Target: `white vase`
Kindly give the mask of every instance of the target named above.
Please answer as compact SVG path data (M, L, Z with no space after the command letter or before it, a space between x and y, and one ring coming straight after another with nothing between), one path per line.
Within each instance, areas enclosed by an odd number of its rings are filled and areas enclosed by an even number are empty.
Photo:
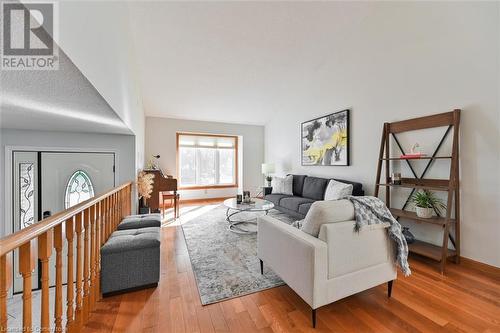
M416 213L418 217L423 218L431 218L433 214L433 209L431 208L426 208L418 207L417 205L416 209Z

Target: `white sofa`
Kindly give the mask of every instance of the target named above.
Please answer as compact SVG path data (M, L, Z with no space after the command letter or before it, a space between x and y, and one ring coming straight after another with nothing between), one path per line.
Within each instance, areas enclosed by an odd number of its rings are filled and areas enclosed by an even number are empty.
M397 277L394 259L394 250L386 230L387 224L376 225L364 227L358 233L354 231L354 209L351 202L347 200L320 202L315 203L317 209L312 208L308 214L315 214L313 218L324 219L326 223L321 225L318 238L269 216L260 217L258 223L258 253L262 274L264 264L281 277L312 309L312 326L316 326L316 309L330 303L381 284L388 282L388 296L391 296L392 282Z

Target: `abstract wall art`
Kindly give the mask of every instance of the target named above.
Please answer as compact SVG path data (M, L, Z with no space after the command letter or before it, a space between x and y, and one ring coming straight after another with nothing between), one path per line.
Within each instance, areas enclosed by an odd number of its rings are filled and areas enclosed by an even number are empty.
M349 110L348 109L334 113L301 123L301 132L302 166L345 166L349 165Z

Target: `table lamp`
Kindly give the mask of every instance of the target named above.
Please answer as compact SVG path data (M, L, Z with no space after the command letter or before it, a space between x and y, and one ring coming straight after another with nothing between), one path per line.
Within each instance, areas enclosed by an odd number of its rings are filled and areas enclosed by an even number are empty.
M275 172L275 167L274 163L263 163L261 168L262 172L265 176L266 181L268 182L268 185L270 188L272 179L271 174Z

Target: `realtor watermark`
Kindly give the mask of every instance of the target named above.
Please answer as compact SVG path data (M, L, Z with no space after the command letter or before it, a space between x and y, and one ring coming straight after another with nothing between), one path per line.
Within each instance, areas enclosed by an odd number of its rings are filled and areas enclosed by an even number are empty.
M0 1L1 7L1 68L3 70L57 70L59 67L59 51L56 43L58 35L58 3L54 1Z

